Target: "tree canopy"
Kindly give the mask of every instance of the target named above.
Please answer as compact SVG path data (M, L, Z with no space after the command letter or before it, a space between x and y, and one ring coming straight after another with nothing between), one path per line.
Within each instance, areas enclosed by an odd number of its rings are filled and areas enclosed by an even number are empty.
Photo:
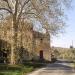
M25 18L32 19L37 19L37 21L39 21L41 23L42 27L49 31L50 33L55 34L59 32L63 29L64 24L65 24L62 19L64 15L64 9L65 7L69 7L69 6L71 2L71 0L0 0L0 10L6 11L6 15L8 13L9 16L11 13L12 17L14 15L15 16L18 23L19 23L19 20L23 18L24 20Z

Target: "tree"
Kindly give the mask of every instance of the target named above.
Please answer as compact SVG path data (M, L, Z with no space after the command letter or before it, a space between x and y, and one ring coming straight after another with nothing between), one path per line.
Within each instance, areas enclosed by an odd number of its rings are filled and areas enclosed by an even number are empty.
M16 64L18 60L16 56L17 50L17 34L19 21L22 14L22 12L25 6L30 0L25 0L21 2L21 0L0 0L0 10L4 10L8 12L12 17L13 28L14 34L13 39L14 37L13 42L14 42L12 47L11 50L11 64ZM9 1L10 1L10 2L9 3ZM3 6L3 4L4 4L4 5ZM20 7L21 7L21 8L20 9Z
M18 26L21 19L23 19L27 18L32 20L33 19L37 19L39 22L40 20L40 22L42 26L43 27L48 31L53 34L55 34L60 31L63 26L63 22L61 18L63 15L62 11L61 10L62 6L61 8L62 4L65 5L69 4L69 0L68 1L66 0L58 0L60 1L56 0L0 0L0 10L3 10L0 12L2 15L2 12L6 12L4 13L3 13L6 18L6 14L8 14L8 16L11 15L12 19L13 33L14 33L12 46L11 51L11 64L15 64L19 61L18 60L16 56L17 52L17 38Z

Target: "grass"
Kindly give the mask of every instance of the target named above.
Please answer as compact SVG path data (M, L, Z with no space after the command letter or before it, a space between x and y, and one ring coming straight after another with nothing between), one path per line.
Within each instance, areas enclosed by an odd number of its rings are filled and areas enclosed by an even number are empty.
M30 72L31 72L36 69L42 67L43 65L39 63L27 62L22 65L8 65L0 64L0 75L25 75Z
M75 60L69 60L71 61L70 65L74 70L75 68Z
M26 73L30 72L34 69L33 68L32 66L28 67L23 65L12 65L14 66L8 65L0 65L0 75L22 75Z

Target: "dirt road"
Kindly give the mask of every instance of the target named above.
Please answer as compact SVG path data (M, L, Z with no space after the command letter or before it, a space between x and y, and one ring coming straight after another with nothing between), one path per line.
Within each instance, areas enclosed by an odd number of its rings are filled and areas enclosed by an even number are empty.
M47 64L47 66L38 70L33 72L30 74L27 75L75 75L75 70L70 66L71 62L63 60L60 60L55 63L51 64Z

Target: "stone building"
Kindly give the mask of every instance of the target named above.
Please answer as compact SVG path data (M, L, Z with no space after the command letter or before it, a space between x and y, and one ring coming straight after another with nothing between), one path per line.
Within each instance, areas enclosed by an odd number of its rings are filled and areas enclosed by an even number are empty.
M19 51L19 55L20 54L22 58L20 59L25 60L31 60L32 58L37 59L42 59L51 60L50 53L50 37L48 33L41 33L33 30L33 26L32 23L27 20L20 22L20 24L18 28L17 44L17 46ZM9 50L8 53L9 51L7 58L10 58L11 52L10 53L11 49L11 48L13 41L13 34L12 23L10 18L9 17L7 21L6 19L5 23L4 21L0 23L0 41L1 39L0 43L1 41L0 46L0 50L5 49L5 50Z
M48 33L42 33L34 31L33 32L33 36L35 45L34 43L34 51L37 56L39 56L40 60L42 58L46 60L51 60L50 53L51 55L50 48L50 37Z

